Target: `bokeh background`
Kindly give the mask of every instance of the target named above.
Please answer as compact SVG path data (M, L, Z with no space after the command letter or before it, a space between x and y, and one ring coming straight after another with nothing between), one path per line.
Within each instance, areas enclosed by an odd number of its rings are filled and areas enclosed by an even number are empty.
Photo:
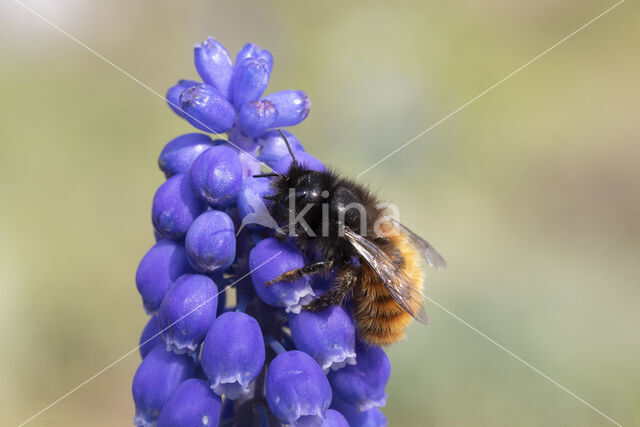
M428 273L427 295L623 425L640 425L640 153L638 124L640 15L637 2L628 1L361 178L400 207L401 220L431 241L449 259L448 271ZM192 128L171 113L163 101L15 3L7 0L0 3L0 338L0 425L18 424L136 346L145 318L133 279L138 262L153 242L150 214L151 198L163 179L155 161L165 142ZM195 78L191 46L212 34L234 53L250 40L274 52L275 66L269 91L293 88L307 90L313 103L310 117L294 130L309 152L350 176L357 174L615 3L602 0L474 0L395 2L110 1L106 2L24 0L29 6L161 94L179 78ZM607 420L429 302L430 326L412 325L407 340L388 349L393 366L385 411L391 426L610 425ZM129 384L140 358L136 351L30 423L45 426L131 426L133 411Z

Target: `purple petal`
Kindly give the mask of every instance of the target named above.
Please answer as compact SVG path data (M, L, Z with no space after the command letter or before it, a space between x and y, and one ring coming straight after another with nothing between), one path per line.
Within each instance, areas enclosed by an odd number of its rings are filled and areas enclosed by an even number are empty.
M180 104L180 97L185 90L189 88L198 84L199 82L188 80L180 80L177 84L173 86L167 91L166 98L167 103L174 113L181 117L185 118L185 115Z
M152 206L152 218L155 229L163 236L168 238L177 239L184 237L187 231L197 216L206 209L206 204L192 192L189 176L184 174L179 174L170 178L158 188L154 196Z
M194 47L194 60L197 71L205 83L214 87L227 99L230 100L230 85L232 78L234 69L231 58L226 48L212 37L208 37L204 42Z
M209 328L216 317L218 288L214 282L207 276L196 274L187 274L178 278L170 289L166 293L158 311L158 326L162 333L168 349L180 354L185 353L193 353L204 338Z
M163 344L155 347L142 362L135 373L132 386L132 393L136 408L136 415L133 422L137 426L153 426L163 406L182 382L194 375L195 369L193 358L186 355L177 355L166 350Z
M242 312L226 312L216 319L207 334L202 347L201 361L202 367L212 385L211 388L219 395L224 394L231 399L235 399L249 392L249 384L256 378L263 368L265 357L265 347L260 327L255 319Z
M243 167L237 150L227 146L220 145L209 149L199 155L193 163L190 172L190 176L193 189L197 195L211 205L219 207L229 205L233 203L242 184Z
M263 101L269 101L274 105L277 112L277 117L272 126L275 127L283 127L296 125L305 119L308 115L310 110L311 104L309 97L305 92L297 90L283 90L264 97Z
M294 424L298 422L320 425L331 402L332 396L331 388L320 366L306 353L299 351L290 351L278 354L269 366L266 381L266 395L268 405L274 415L283 423Z
M212 86L205 84L200 84L187 88L180 96L180 106L185 113L186 120L193 126L203 131L214 133L221 133L231 129L235 120L235 111L230 103Z
M262 95L268 86L270 75L269 65L263 59L248 58L236 65L233 82L233 104L238 110L248 102L258 100Z
M183 245L177 242L166 239L161 239L147 252L141 261L136 272L136 286L142 298L145 309L150 313L157 310L166 292L177 278L182 275L191 271L186 255L185 249Z
M215 142L207 135L199 133L189 133L175 138L166 144L158 159L158 165L167 178L177 174L188 173L192 164L199 155L204 151L214 146Z
M266 283L283 273L304 266L306 262L304 255L296 248L290 245L280 242L274 238L270 238L260 241L251 251L249 257L249 265L252 272L251 276L256 293L267 304L278 307L284 307L287 312L299 313L302 307L310 302L315 295L311 287L309 278L307 276L295 281L277 282L267 287Z

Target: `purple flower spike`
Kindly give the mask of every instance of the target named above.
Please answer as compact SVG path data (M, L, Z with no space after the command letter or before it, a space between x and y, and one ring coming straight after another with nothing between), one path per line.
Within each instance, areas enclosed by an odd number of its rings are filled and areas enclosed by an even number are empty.
M189 173L192 164L199 155L204 151L214 146L214 143L208 135L197 133L191 133L179 136L170 141L163 149L158 159L159 168L164 172L167 178L177 174Z
M209 149L200 154L195 160L191 168L190 174L192 186L196 194L201 198L213 206L226 206L234 201L242 184L242 180L243 168L237 150L227 146L221 145Z
M378 405L385 404L385 386L390 374L389 362L381 348L364 347L357 339L357 330L349 309L333 304L321 312L302 311L318 294L323 295L334 284L337 271L327 275L303 276L294 281L275 281L278 276L321 259L314 249L280 235L301 224L277 223L271 213L280 219L284 205L274 211L274 175L287 175L294 159L311 170L326 172L324 163L307 153L295 135L284 129L307 119L311 103L306 93L298 90L266 91L274 65L271 53L251 43L244 46L232 62L228 50L211 36L194 48L194 63L202 81L181 80L167 91L166 99L173 111L203 133L182 134L166 144L157 160L167 179L158 189L153 199L152 216L156 245L143 257L135 277L147 313L152 314L140 338L142 362L134 379L133 388L137 425L174 426L179 427L229 425L277 425L335 427L387 425ZM226 288L235 286L234 306L225 306ZM226 140L214 140L210 133L226 133ZM272 174L263 169L264 164L274 170ZM291 154L284 139L291 144Z
M387 427L387 422L386 418L379 408L375 407L362 412L356 407L344 401L334 394L331 406L331 408L340 412L348 422L351 427Z
M146 311L152 313L157 310L166 292L176 279L180 276L191 271L186 255L186 251L182 245L174 241L166 239L161 239L145 254L138 267L136 274L136 285L138 290L142 297L143 303Z
M226 48L212 37L208 37L204 42L194 47L194 60L196 68L204 83L215 87L226 99L230 100L230 85L234 70L231 58Z
M325 372L339 369L348 364L352 365L356 363L355 342L355 325L350 315L343 306L333 306L320 312L301 311L298 315L289 315L289 323L293 340L297 349L305 352L312 356Z
M384 389L389 378L391 367L389 360L384 351L379 347L370 346L359 344L357 350L356 365L347 366L337 371L330 372L328 377L334 392L342 399L355 406L361 411L365 411L374 407L384 406L386 402L386 394Z
M167 292L158 311L158 326L160 330L164 330L163 334L167 349L179 354L186 353L192 353L196 350L198 345L204 338L209 328L216 317L218 288L214 282L207 276L196 274L187 274L178 278L173 285Z
M134 426L154 426L162 407L182 382L193 376L195 369L193 358L186 355L179 355L165 350L164 345L157 345L146 357L138 368L133 379L132 392L136 408L136 415L134 419Z
M261 147L259 159L261 161L272 167L283 157L289 154L286 144L278 131L274 129L267 132L259 137L258 142ZM295 154L305 151L302 145L297 138L290 132L286 130L282 130L289 142L294 153Z
M299 164L303 164L308 168L312 170L319 171L325 171L328 169L316 158L308 153L294 153ZM288 153L280 159L273 167L274 171L275 171L281 174L287 174L293 160Z
M183 237L197 216L206 209L206 204L192 192L189 176L184 174L179 174L170 178L158 188L154 196L152 206L152 220L156 230L164 237L175 239L179 239Z
M249 267L253 271L251 275L255 291L262 300L269 305L285 308L286 312L299 313L302 307L310 302L315 295L307 276L295 281L277 282L267 287L266 283L283 273L304 266L306 262L304 255L293 246L280 242L274 238L269 238L261 241L251 250L249 257Z
M342 414L334 409L329 409L325 414L325 418L323 424L322 422L322 427L350 427L350 425Z
M261 49L258 45L251 43L247 43L241 50L238 54L235 62L237 67L244 59L249 58L253 58L260 59L266 62L268 66L268 71L270 74L273 67L273 56L269 51L265 49Z
M222 407L221 397L212 392L207 382L199 379L191 378L182 383L173 394L163 407L158 418L158 427L182 427L209 426L213 427L218 426Z
M199 84L188 88L181 94L179 105L186 114L186 120L193 126L203 131L217 133L225 132L232 128L235 118L235 112L232 106L219 91L212 86L205 84Z
M248 227L253 230L264 230L265 228L272 229L277 225L268 210L272 202L263 198L265 196L273 194L274 190L271 186L271 180L268 178L260 177L258 178L248 178L244 180L243 185L239 193L237 202L239 215L242 221L242 225Z
M283 423L295 425L313 425L320 426L325 418L325 414L332 400L331 388L320 366L306 353L299 351L287 351L276 356L269 366L266 381L266 394L268 406L274 415Z
M272 102L265 100L261 101L252 101L244 105L240 110L238 116L238 122L244 133L251 137L256 137L261 135L274 125L278 114L275 106Z
M187 89L200 83L189 80L180 80L177 84L171 87L167 92L166 97L167 103L174 113L181 117L185 118L186 117L182 109L180 102L180 97L183 92Z
M283 127L296 125L302 121L308 116L311 106L311 102L308 96L305 92L297 90L284 90L266 96L263 101L270 101L275 107L278 113L275 121L273 127Z
M235 257L236 249L236 242L233 221L226 213L214 210L210 210L202 214L194 221L187 234L185 240L188 261L194 269L200 272L205 272L210 273L218 270L223 271L230 267Z
M153 348L159 344L163 344L164 342L161 335L160 335L156 316L151 316L144 329L141 335L139 342L139 351L143 360L147 355Z
M203 369L211 383L211 387L216 394L220 395L224 394L231 399L235 399L249 392L249 385L259 374L263 367L265 359L264 341L261 329L257 321L245 313L239 312L226 312L216 319L207 334L202 347L201 364Z
M270 74L270 69L269 65L265 60L257 58L246 58L236 65L233 82L233 104L238 110L248 102L258 100L262 95L268 86Z

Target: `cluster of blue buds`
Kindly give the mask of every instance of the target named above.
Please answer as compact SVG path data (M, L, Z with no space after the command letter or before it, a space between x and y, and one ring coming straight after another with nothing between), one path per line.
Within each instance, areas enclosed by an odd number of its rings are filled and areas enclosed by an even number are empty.
M303 91L285 90L264 96L274 63L270 52L248 43L233 62L225 47L211 37L195 48L195 66L203 82L181 80L167 91L168 107L199 130L218 136L216 140L204 133L190 133L176 137L165 146L157 160L166 179L153 196L152 219L157 241L141 260L136 275L136 284L149 319L139 340L142 361L134 376L132 390L136 409L135 426L185 427L200 426L386 426L386 420L379 408L386 403L385 387L390 373L390 362L382 349L359 342L350 309L335 305L321 312L304 311L302 307L327 290L331 279L303 277L291 282L265 283L285 272L308 264L310 254L305 254L288 241L275 238L267 197L272 191L269 177L253 177L265 166L285 175L292 161L285 143L277 128L296 125L308 116L311 101ZM324 164L306 152L295 135L284 131L298 160L314 170L325 170Z

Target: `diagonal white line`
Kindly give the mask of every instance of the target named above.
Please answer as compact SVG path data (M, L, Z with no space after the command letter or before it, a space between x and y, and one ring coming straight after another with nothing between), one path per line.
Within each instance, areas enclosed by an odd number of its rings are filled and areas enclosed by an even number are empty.
M142 346L153 340L155 338L174 325L190 315L211 301L223 292L248 276L253 272L260 268L281 254L282 251L279 252L226 287L212 297L206 300L189 312L157 333L147 340L140 344L117 359L87 379L45 407L17 426L22 427L75 392L135 352Z
M462 110L512 77L548 53L552 50L572 37L623 3L625 0L620 1L589 21L579 28L556 43L539 54L535 57L518 68L480 93L420 133L378 161L361 172L356 177L358 178L371 170L384 161L393 156L435 128L449 119Z
M475 327L428 296L424 296L427 300L467 327L505 352L547 380L579 401L612 423L620 427L622 427L622 425L611 418L607 415L561 384L538 369L534 366L517 355Z
M281 177L282 175L276 172L268 165L258 159L250 153L246 151L232 142L220 133L215 131L205 124L182 109L181 107L170 101L164 96L153 89L119 66L115 64L101 54L58 26L54 23L31 8L19 0L12 0L16 3L40 19L72 40L79 45L83 47L99 58L113 67L143 87L183 113L185 115L204 127L209 131L251 157Z

